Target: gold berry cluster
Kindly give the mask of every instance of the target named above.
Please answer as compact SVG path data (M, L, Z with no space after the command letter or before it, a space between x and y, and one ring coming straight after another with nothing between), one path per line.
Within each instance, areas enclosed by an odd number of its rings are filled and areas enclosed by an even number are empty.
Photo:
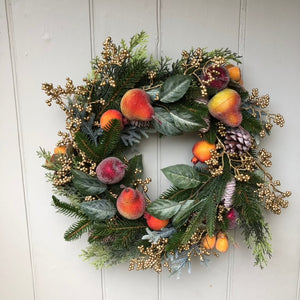
M136 267L137 270L143 270L151 268L155 270L157 272L161 272L162 270L162 257L165 251L165 248L168 242L168 238L158 239L160 240L156 243L151 243L150 247L139 246L138 249L142 255L137 258L131 260L129 265L129 269L130 271L134 269Z
M277 186L280 186L280 181L276 180L275 181L271 180L269 182L265 183L259 183L257 192L260 199L264 204L266 209L270 210L271 211L276 214L280 214L281 212L281 208L287 208L288 206L288 201L284 199L287 198L291 196L291 192L289 191L283 192L279 190L278 190Z
M276 114L269 113L264 109L269 106L270 100L270 99L269 95L267 95L259 96L259 92L257 88L253 89L249 99L251 106L242 108L250 112L253 117L258 118L263 128L259 133L262 138L266 136L267 132L268 132L272 129L273 125L274 124L279 125L277 126L283 127L285 122L283 117L280 113Z

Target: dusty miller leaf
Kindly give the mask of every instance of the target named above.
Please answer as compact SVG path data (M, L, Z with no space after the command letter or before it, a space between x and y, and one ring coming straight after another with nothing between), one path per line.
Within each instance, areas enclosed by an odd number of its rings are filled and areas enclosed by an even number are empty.
M114 205L111 201L104 199L100 200L82 202L80 205L80 207L85 214L92 220L97 221L101 221L112 218L116 213L116 209Z
M161 170L164 174L170 181L173 185L179 188L186 189L194 188L198 186L207 180L207 176L202 175L192 167L187 165L182 164L178 164L176 165L167 167Z
M97 195L103 193L106 189L106 185L98 180L97 178L84 173L84 172L77 170L72 170L73 179L73 183L77 190L83 195L92 195L90 196Z

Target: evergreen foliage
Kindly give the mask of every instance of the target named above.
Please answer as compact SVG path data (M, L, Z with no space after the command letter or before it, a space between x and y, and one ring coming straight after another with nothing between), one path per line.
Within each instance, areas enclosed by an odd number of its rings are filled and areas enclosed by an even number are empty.
M117 222L100 222L95 225L89 237L88 241L91 243L102 239L107 237L114 242L111 246L113 250L121 249L124 248L128 248L131 243L139 238L141 239L142 236L145 232L146 225L142 220L136 221L132 221L123 219Z
M84 218L86 217L84 213L82 213L80 209L74 205L61 201L56 197L54 196L52 196L53 201L53 205L57 210L57 212L61 213L67 216L77 218Z
M242 229L242 233L244 236L248 247L253 249L253 253L255 258L255 264L258 264L262 269L267 263L267 258L271 257L272 253L269 241L271 240L271 236L269 230L268 224L264 220L262 212L262 207L261 202L258 197L254 186L249 184L243 184L237 183L237 192L235 193L234 204L240 215L240 224L239 224Z
M119 121L120 120L113 119L105 128L105 130L99 142L98 151L100 159L101 160L110 155L116 148L119 143L120 139L121 131L121 125Z
M71 225L66 231L64 235L64 239L67 241L70 241L78 239L91 228L92 224L92 221L90 220L86 217L86 218L80 220Z
M87 157L88 158L98 163L102 160L101 159L99 148L89 141L88 137L83 133L79 131L75 133L75 141L79 149L84 152Z

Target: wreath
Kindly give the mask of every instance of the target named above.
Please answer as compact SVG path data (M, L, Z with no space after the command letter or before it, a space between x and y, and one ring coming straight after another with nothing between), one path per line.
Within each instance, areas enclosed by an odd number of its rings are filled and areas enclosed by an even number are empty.
M64 238L68 241L78 239L86 232L89 245L82 253L83 257L90 260L98 268L129 261L129 270L153 269L159 273L164 266L173 274L190 265L192 256L198 256L204 264L210 255L217 255L227 251L232 230L238 225L248 247L252 249L256 264L263 268L271 256L270 231L263 214L265 210L278 214L289 205L287 199L292 193L279 190L280 182L274 179L266 169L271 166L271 153L259 146L260 140L270 133L274 124L284 126L283 115L269 113L266 109L269 104L269 95L259 96L258 90L254 88L250 94L244 87L239 66L241 57L227 48L210 51L200 48L182 52L182 57L172 63L169 58L155 59L146 55L147 34L142 32L133 36L127 45L123 39L117 47L109 37L104 41L101 56L91 60L91 70L80 87L67 78L65 87L45 83L42 87L48 97L46 103L50 106L54 101L66 114L66 132L59 132L60 140L52 153L40 148L39 155L45 159L44 167L48 170L47 177L54 187L53 204L58 212L78 220L65 231ZM151 179L143 177L142 155L136 152L136 145L155 132L162 137L179 135L192 131L198 140L191 151L191 164L178 164L161 169L172 185L154 201L150 200L147 193Z

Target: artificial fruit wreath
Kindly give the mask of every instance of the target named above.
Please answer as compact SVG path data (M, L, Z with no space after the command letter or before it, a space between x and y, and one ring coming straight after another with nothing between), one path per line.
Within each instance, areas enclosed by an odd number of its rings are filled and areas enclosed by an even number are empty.
M227 252L231 230L239 226L248 246L253 249L255 263L263 267L271 253L269 229L263 214L265 210L278 214L289 204L285 198L290 196L292 192L283 192L278 189L280 182L273 179L266 169L271 165L271 154L259 145L262 138L269 134L274 124L283 126L284 120L280 114L272 114L265 110L269 104L269 95L259 96L257 88L250 93L244 88L239 67L240 57L228 49L219 49L210 52L202 49L183 51L181 59L171 63L167 57L157 60L147 56L146 46L147 36L142 32L132 37L128 45L122 40L118 47L108 38L104 41L102 54L91 62L92 69L81 86L77 86L68 78L65 87L43 84L43 89L49 98L46 102L50 106L54 101L66 113L66 132L58 132L61 139L52 153L41 149L38 154L45 159L44 167L49 170L47 175L54 188L53 204L59 212L77 220L65 233L64 238L68 241L76 239L87 233L89 247L83 251L83 256L91 260L96 267L103 267L129 261L129 269L153 269L159 273L164 265L172 274L180 271L186 265L191 265L191 256L198 256L203 263L209 255ZM136 153L135 145L151 134L158 134L162 137L181 135L187 132L193 132L198 140L191 151L191 164L178 164L161 169L172 185L153 202L147 195L150 178L143 178L142 154Z

